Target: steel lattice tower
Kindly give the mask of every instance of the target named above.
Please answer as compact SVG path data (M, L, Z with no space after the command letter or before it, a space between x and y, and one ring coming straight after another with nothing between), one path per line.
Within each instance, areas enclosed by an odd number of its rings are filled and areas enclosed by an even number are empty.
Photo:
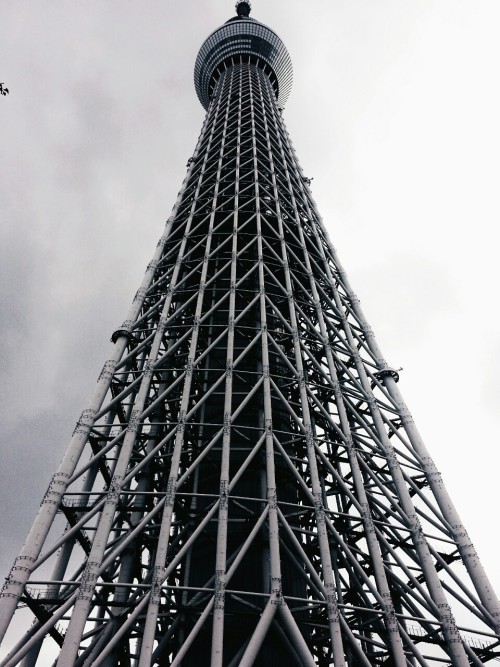
M33 528L2 590L1 636L19 607L29 629L1 665L45 665L74 666L219 666L318 665L353 666L481 665L499 656L500 605L400 394L397 373L385 362L322 224L285 127L281 112L291 87L291 61L277 34L249 16L250 3L239 1L236 16L210 35L198 53L194 83L207 115L177 201L125 322L113 335L113 357L105 363L93 397L78 422L60 468L52 478Z

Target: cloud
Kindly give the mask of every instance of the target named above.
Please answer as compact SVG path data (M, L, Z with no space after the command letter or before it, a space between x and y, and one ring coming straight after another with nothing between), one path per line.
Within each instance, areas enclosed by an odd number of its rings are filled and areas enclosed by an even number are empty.
M456 306L456 298L455 291L448 277L445 266L424 257L412 255L407 252L386 257L383 263L367 263L363 269L357 270L352 280L353 286L362 302L363 309L374 316L368 318L376 325L376 333L384 342L384 348L393 349L400 346L407 346L426 335L433 323Z

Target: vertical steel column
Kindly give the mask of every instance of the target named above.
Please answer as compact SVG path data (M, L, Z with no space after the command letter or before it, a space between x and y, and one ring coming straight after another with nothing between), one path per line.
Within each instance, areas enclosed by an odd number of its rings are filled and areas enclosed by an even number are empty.
M305 380L299 341L298 325L293 296L293 291L281 214L279 207L279 198L276 196L276 202L278 217L278 226L281 244L282 259L288 296L290 323L292 328L296 367L300 380L300 396L302 412L302 418L306 436L306 443L315 507L324 584L327 591L328 611L328 616L332 645L333 659L336 667L344 667L344 653L335 588L331 558L325 521L325 510L319 478L314 445L314 437L305 386ZM257 200L257 210L259 214L259 201ZM252 102L252 119L253 115L253 100ZM267 142L270 137L267 133Z
M330 375L335 393L335 401L337 406L356 491L362 510L367 542L374 568L374 574L378 589L384 602L385 612L385 621L390 640L394 663L399 666L407 665L399 635L397 621L390 591L387 580L370 508L366 494L354 446L351 430L338 380L320 300L315 281L293 189L290 184L288 193L294 210L298 233L303 249L304 261L325 351ZM269 101L268 106L275 125L279 127L281 120L271 96L268 83L266 92ZM278 130L278 139L281 161L288 181L291 185L291 180L281 138ZM269 157L272 167L272 177L276 200L279 207L279 199L277 189L273 156L268 135L268 145ZM267 132L267 114L263 103L264 111L264 119ZM278 208L278 215L281 220L281 214Z
M178 418L178 423L168 482L165 494L166 501L158 540L150 599L145 623L139 667L149 667L156 630L156 622L158 614L163 580L163 569L166 562L172 516L174 508L175 492L184 438L184 427L189 406L193 363L196 355L199 332L199 327L193 327L188 358L188 371L185 378ZM199 320L202 313L210 252L222 163L229 116L229 105L224 112L224 130L219 152L217 178L207 235L206 246L195 313L195 321ZM217 105L221 104L220 97ZM207 153L205 159L209 158ZM231 79L231 89L233 84Z
M113 522L120 495L139 427L139 421L144 410L146 399L148 395L154 364L157 358L165 329L160 325L155 334L154 342L147 360L138 395L135 400L128 429L121 449L120 454L94 539L78 596L58 662L58 667L71 667L76 659L84 630L93 593ZM172 279L172 287L175 285L181 269L181 262L177 262ZM172 298L172 291L167 297L163 309L163 317L167 316ZM186 239L182 239L181 254L185 246ZM189 233L190 223L187 224L186 235Z
M419 457L428 482L440 509L454 535L462 560L483 604L495 620L495 632L500 635L500 603L455 507L443 483L441 474L437 469L417 428L393 376L388 373L383 376L382 381L393 401L405 430L411 443ZM350 284L348 276L339 259L334 247L330 242L329 249L339 277L349 297L352 309L361 327L367 343L377 363L378 370L383 371L390 368L381 351L373 331L367 321L357 296ZM306 191L306 199L309 203L325 237L328 236L315 202L310 193ZM318 242L318 246L323 253L322 244Z
M440 582L433 564L425 538L400 468L398 459L393 447L388 438L376 399L373 394L349 324L348 318L344 315L342 319L345 333L349 344L359 377L363 386L374 422L379 436L387 453L387 461L401 504L408 519L415 548L418 554L429 590L438 607L440 619L447 642L449 651L455 666L466 667L468 662L462 642ZM325 262L336 305L339 312L344 312L327 260ZM318 243L318 248L325 256L322 244Z
M2 641L34 564L38 558L59 507L63 495L79 461L98 412L108 392L113 374L127 347L129 334L142 309L145 296L155 276L155 270L171 231L173 221L180 205L193 168L191 164L185 177L172 211L170 218L166 222L165 229L135 297L128 314L114 341L113 355L104 365L91 398L77 423L72 439L57 471L50 482L33 525L20 554L16 559L0 594L0 642ZM199 149L203 132L209 118L207 114L195 151Z
M240 70L238 89L239 102L238 107L238 123L233 225L231 253L230 284L227 343L226 360L226 382L224 398L224 428L222 444L220 479L219 514L216 547L214 603L211 667L222 667L223 661L224 620L227 552L227 542L229 515L229 506L228 491L230 480L230 458L233 385L233 363L235 335L234 331L237 269L238 229L238 196L240 161L241 120L242 70ZM232 89L236 75L234 67L230 71ZM229 94L228 101L228 113L231 100Z

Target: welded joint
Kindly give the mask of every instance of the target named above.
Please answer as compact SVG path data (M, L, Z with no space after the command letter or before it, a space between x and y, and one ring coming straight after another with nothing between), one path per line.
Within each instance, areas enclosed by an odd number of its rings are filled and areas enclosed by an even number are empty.
M95 561L88 561L81 577L78 595L78 600L91 600L93 592L94 591L98 576L97 574L99 563Z
M370 338L370 339L374 339L375 337L374 333L371 327L364 323L363 326L363 333L365 337L366 340ZM377 362L382 361L381 367L387 366L387 363L383 360L377 360ZM378 362L377 365L379 365Z
M169 238L168 235L165 234L161 236L157 243L157 247L159 247L164 246L168 239ZM169 221L167 221L167 225Z
M353 454L355 450L354 439L353 441L352 433L349 431L345 436L344 445L349 454Z
M131 413L128 425L127 426L127 432L132 433L136 433L138 429L141 411L137 409L133 409Z
M98 383L104 380L109 381L113 376L116 365L115 360L107 360L104 364L97 381Z
M52 477L46 492L40 504L41 507L46 504L50 504L58 506L60 503L61 498L67 486L69 480L71 476L69 474L61 472L57 472Z
M367 532L375 532L375 527L371 511L368 502L364 502L360 504L361 508L361 512L364 524Z
M314 509L316 518L319 526L326 523L326 513L324 505L322 499L316 499L314 502Z
M442 486L443 484L442 476L440 472L436 469L428 471L425 471L425 472L429 485L438 485Z
M142 373L144 378L145 377L150 378L153 376L154 368L155 363L151 359L147 359L144 364Z
M350 292L347 292L347 296L351 305L359 305L360 303L360 301L356 294L352 291L348 291Z
M165 494L165 505L172 508L175 502L176 494L176 478L169 478L166 489Z
M315 442L313 430L311 424L307 424L304 426L306 445L309 447L314 447Z
M135 302L142 302L146 296L147 292L147 288L139 288L136 293L133 300Z
M161 598L163 579L164 581L164 568L160 566L156 565L152 569L152 578L150 592L150 600L153 605L159 605Z
M277 510L278 506L277 492L275 487L268 487L267 490L267 497L268 505L270 510Z
M412 513L407 515L408 520L409 528L413 536L413 538L416 544L427 544L422 526L419 518L416 513Z
M226 585L225 580L225 570L215 570L214 593L214 610L224 610L225 606L225 589Z
M117 504L119 500L122 489L123 479L122 477L117 477L115 476L112 480L106 494L106 503Z
M165 332L167 324L168 319L167 318L165 315L162 315L159 320L158 323L158 329L162 334Z
M399 634L398 622L394 605L392 601L391 593L389 591L385 591L380 594L387 623L387 628L389 632L397 633Z
M186 413L184 410L180 410L178 416L178 424L177 431L180 435L181 434L183 433L186 425Z
M15 560L13 565L10 570L9 574L4 583L0 597L8 597L16 599L19 599L19 594L9 592L9 586L16 586L20 585L24 587L24 581L16 579L16 572L27 572L28 574L32 571L33 565L36 561L35 558L27 556L18 556ZM27 563L25 565L21 563Z
M433 459L429 456L425 456L421 458L421 464L424 471L428 479L433 479L433 481L438 481L442 482L441 474L438 470Z
M467 532L462 524L456 524L451 526L451 527L453 531L453 535L457 538L464 538L470 540L469 536ZM466 549L468 547L474 549L475 553L475 549L471 542L467 545L465 545Z
M283 604L285 604L282 592L282 581L281 577L271 577L271 595L270 604L280 606Z
M97 413L97 411L93 409L84 409L77 423L73 432L73 436L77 434L87 434L93 426Z
M329 620L338 623L340 620L340 613L334 584L330 582L324 582L323 585L325 589L325 598L327 605L327 609Z

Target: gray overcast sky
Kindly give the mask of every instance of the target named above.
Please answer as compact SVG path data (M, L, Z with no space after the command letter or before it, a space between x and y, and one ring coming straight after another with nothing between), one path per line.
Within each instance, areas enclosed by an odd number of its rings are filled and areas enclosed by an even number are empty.
M494 583L500 590L498 518L499 483L500 317L497 303L500 158L499 38L500 2L489 0L253 0L253 16L275 29L289 48L295 68L294 87L284 116L306 174L313 177L313 192L331 236L390 364L403 367L400 386ZM110 349L109 335L122 322L174 202L204 117L192 85L192 71L198 48L209 32L233 15L233 2L224 0L79 0L0 0L0 78L10 89L10 96L0 98L1 349L2 357L1 573L3 577L20 546Z

